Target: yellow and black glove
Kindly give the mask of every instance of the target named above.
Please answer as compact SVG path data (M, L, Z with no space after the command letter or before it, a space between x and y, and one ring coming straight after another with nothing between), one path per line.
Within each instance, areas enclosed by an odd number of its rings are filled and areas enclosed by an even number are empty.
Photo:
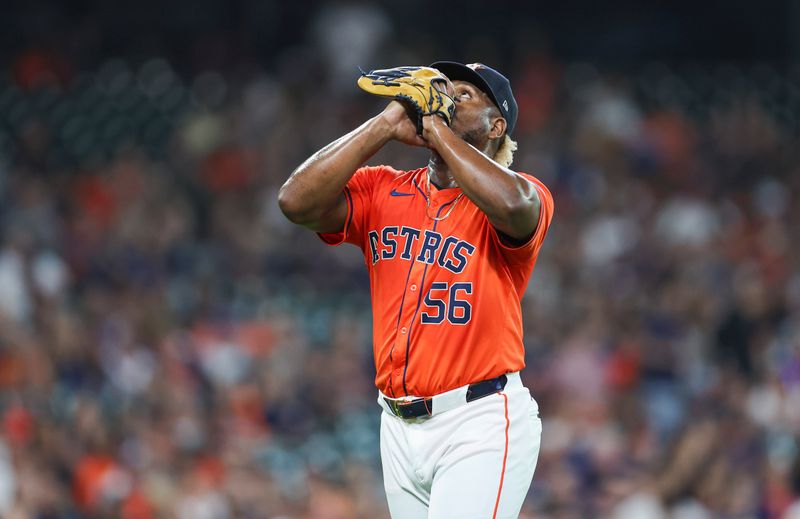
M452 92L452 85L447 77L435 68L416 66L404 66L388 69L374 70L367 73L363 72L358 81L358 86L369 93L398 100L404 102L415 110L417 114L417 133L422 136L422 117L435 114L441 117L450 125L455 109L455 102Z

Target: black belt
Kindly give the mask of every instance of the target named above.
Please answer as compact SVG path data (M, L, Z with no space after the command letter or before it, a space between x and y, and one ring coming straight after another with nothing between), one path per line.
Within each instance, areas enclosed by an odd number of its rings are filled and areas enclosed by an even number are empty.
M400 418L409 419L433 415L433 397L419 398L410 401L394 400L384 397L386 403L393 413ZM467 390L465 402L470 402L503 390L507 382L507 378L505 374L498 377L486 380L469 385Z

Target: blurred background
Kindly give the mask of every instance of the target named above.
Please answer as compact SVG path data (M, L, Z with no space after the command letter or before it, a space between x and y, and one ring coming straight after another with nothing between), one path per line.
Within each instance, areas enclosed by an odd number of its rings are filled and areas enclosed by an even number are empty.
M545 181L556 199L556 215L523 303L527 366L522 377L539 403L545 431L537 472L521 518L800 519L800 4L797 0L704 2L499 2L441 6L416 1L388 3L182 0L129 2L10 0L0 6L0 394L0 517L18 519L82 518L313 519L387 518L379 461L368 281L360 253L352 247L327 248L312 233L290 225L277 210L277 190L294 168L315 150L377 113L385 103L356 89L357 69L428 63L438 59L485 62L509 76L520 106L515 167ZM424 151L391 144L370 162L411 168L425 163Z

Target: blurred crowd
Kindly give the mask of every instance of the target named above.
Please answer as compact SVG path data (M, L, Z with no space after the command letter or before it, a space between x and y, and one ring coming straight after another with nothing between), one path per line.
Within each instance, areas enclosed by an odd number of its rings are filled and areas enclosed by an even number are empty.
M166 59L110 59L94 69L76 70L54 54L32 49L19 55L0 85L0 517L15 518L341 519L388 517L380 473L368 282L358 250L326 247L311 233L288 224L277 209L277 189L296 166L317 149L378 112L381 103L356 91L353 56L374 34L361 35L336 22L335 12L325 25L352 36L347 61L323 66L324 54L293 49L274 68L183 74ZM545 519L613 518L626 519L799 519L800 510L800 68L725 64L646 65L622 72L559 62L542 52L520 53L507 70L520 106L514 169L534 174L550 187L556 202L556 215L523 303L527 367L522 377L540 406L544 429L539 465L521 517ZM425 152L392 143L371 162L411 168L425 163ZM402 53L376 65L409 64L418 56Z

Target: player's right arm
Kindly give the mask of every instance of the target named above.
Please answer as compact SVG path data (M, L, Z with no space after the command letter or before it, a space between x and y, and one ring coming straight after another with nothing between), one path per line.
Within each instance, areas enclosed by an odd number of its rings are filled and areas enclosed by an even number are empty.
M393 100L383 112L364 123L358 128L334 141L312 155L295 170L280 189L278 199L280 209L290 221L321 233L334 233L343 230L347 216L347 204L343 191L347 183L359 167L390 140L398 140L407 144L424 146L425 142L416 133L416 128L403 105Z

